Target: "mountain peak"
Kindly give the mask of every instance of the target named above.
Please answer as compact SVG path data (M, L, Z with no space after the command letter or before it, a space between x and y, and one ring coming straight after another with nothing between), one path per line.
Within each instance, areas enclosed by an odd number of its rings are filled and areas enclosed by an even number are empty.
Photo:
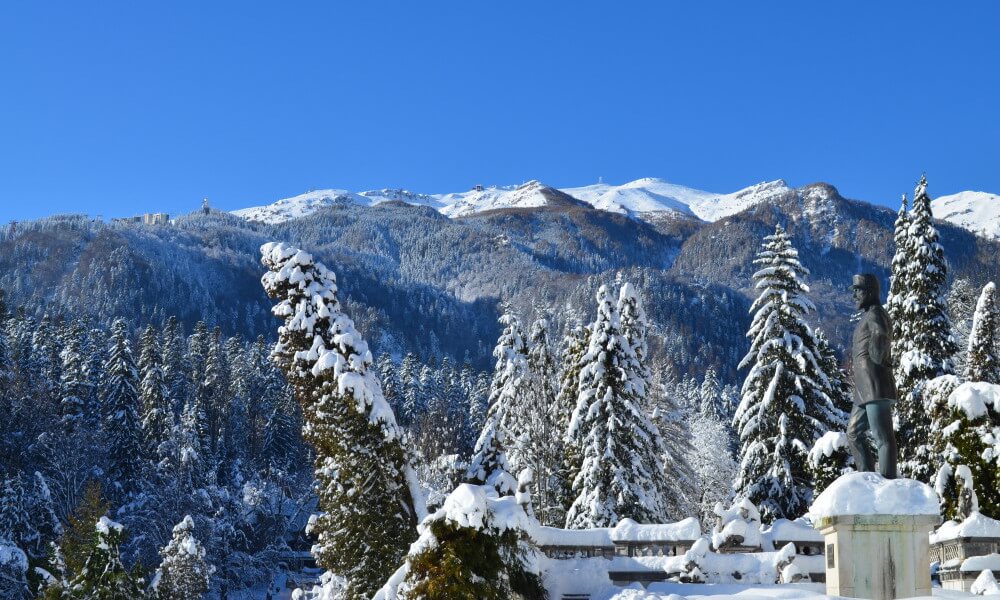
M941 196L931 201L932 212L935 217L952 223L988 238L1000 239L1000 195L985 192L971 191L965 191L950 195Z

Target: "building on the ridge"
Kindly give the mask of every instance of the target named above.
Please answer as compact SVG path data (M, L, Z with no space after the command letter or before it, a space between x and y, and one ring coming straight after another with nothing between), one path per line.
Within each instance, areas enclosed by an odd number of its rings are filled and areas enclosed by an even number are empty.
M208 198L204 198L202 204L202 210L203 214L209 214L211 210L209 204Z
M143 216L143 223L147 225L165 225L169 223L169 213L145 213Z

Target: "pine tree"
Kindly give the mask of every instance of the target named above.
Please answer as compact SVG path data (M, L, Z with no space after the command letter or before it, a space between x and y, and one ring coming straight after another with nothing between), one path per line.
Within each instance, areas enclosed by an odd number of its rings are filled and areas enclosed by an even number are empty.
M208 591L210 579L215 569L205 561L205 550L193 534L194 524L193 520L189 514L174 527L171 541L160 552L163 559L154 576L151 587L155 592L155 600L194 600L202 597Z
M124 538L124 526L103 516L96 522L96 540L84 565L78 576L70 584L72 597L84 600L140 600L146 597L143 579L137 573L128 571L122 562L120 555L120 548Z
M555 409L557 430L562 437L563 454L560 472L560 505L565 515L577 496L573 492L572 485L582 466L582 449L575 438L567 435L572 416L579 393L579 380L583 364L582 359L586 354L589 342L589 330L578 322L569 327L563 338L560 353L562 367Z
M273 356L294 389L304 414L303 436L315 449L318 504L322 512L311 521L309 531L318 538L313 550L320 566L346 578L345 599L369 599L401 562L411 542L416 538L416 522L424 513L411 460L402 444L402 434L383 396L372 363L371 353L349 317L340 310L335 274L305 252L284 244L274 243L262 245L262 261L269 270L261 280L269 296L278 302L272 312L284 321Z
M977 299L980 292L967 277L957 277L950 287L946 296L947 312L949 319L952 324L952 331L959 349L955 356L956 372L965 373L966 355Z
M75 321L67 333L64 340L65 344L63 349L60 353L62 363L60 384L62 396L60 410L61 421L64 431L68 434L72 434L74 430L84 422L87 409L87 401L92 393L87 379L85 359L83 355L83 346L85 330L81 322Z
M622 335L631 348L636 360L629 363L632 367L632 385L636 393L637 407L643 415L649 418L649 434L652 442L648 445L653 454L646 454L647 469L657 474L654 478L657 493L660 497L669 518L681 519L692 511L694 503L689 494L695 484L693 471L688 463L684 452L691 439L687 430L674 419L676 409L669 400L660 396L654 383L651 369L646 364L648 352L647 340L648 320L638 292L631 283L622 282L616 308L620 316ZM670 443L666 443L660 424L669 429ZM672 483L670 490L661 483L667 481Z
M74 577L82 571L95 537L94 523L109 510L110 506L104 498L100 484L96 481L91 481L85 486L83 496L80 502L68 519L67 526L59 542L66 572L69 577Z
M105 364L107 409L104 428L111 463L108 470L108 478L114 488L123 496L138 491L140 485L142 446L140 441L141 425L139 417L138 376L130 345L124 320L116 319L112 326L112 337L108 358Z
M969 381L976 381L1000 384L1000 360L998 338L1000 323L996 300L996 286L992 281L984 286L977 302L969 337L966 363L965 378Z
M474 450L467 476L468 482L478 485L488 485L494 487L500 495L513 495L517 486L507 454L508 447L518 442L516 434L524 430L521 426L524 415L514 414L518 409L518 398L523 393L527 372L527 348L519 321L511 311L509 305L504 305L499 321L504 327L492 354L497 359L490 387L486 420Z
M893 338L891 352L897 364L896 380L899 381L898 364L899 359L909 348L909 340L903 333L902 326L904 322L903 309L906 298L913 287L910 268L912 262L912 245L910 241L910 219L907 196L903 194L894 227L894 237L895 251L891 266L890 286L885 307L893 326Z
M528 372L525 393L526 405L528 409L526 439L523 446L527 451L528 465L534 472L534 490L533 499L537 518L545 525L560 526L565 522L565 514L561 507L559 475L563 456L562 439L564 430L560 429L558 421L560 417L556 400L557 392L557 373L548 333L548 320L544 313L533 322L529 335Z
M400 376L402 392L402 409L400 422L405 426L412 424L423 411L421 389L417 380L418 372L417 357L409 352L402 360L400 371Z
M933 224L930 200L926 188L926 178L922 177L916 189L907 234L907 254L909 261L904 270L907 283L899 316L898 334L906 341L906 350L898 356L897 383L899 398L896 408L899 424L899 437L907 442L900 445L900 472L903 476L929 483L938 466L932 464L929 415L921 395L921 385L937 377L954 373L953 361L957 348L946 312L944 293L947 270L943 249L938 242L938 233Z
M816 440L842 418L826 391L829 387L828 379L822 369L821 358L812 329L805 320L806 313L816 308L805 295L809 289L800 279L809 272L798 260L798 253L780 224L773 235L765 237L763 247L753 262L760 267L753 277L760 294L751 307L754 315L747 337L751 338L751 347L739 368L751 368L742 387L742 399L734 417L734 424L740 436L740 472L735 484L737 497L746 498L759 507L765 523L780 518L795 519L805 513L813 498L812 477L807 460L808 451Z
M597 295L597 317L591 328L587 354L583 356L578 399L567 434L583 452L582 467L572 485L577 497L567 514L567 527L578 528L613 526L622 518L631 518L640 522L663 522L669 517L664 503L666 491L662 475L663 444L659 432L642 410L647 402L644 375L648 372L636 355L636 339L631 341L623 334L618 310L606 286L600 286Z
M161 336L162 378L167 390L167 395L172 401L171 409L174 415L179 414L187 399L187 387L185 362L184 358L185 350L179 322L175 316L171 316L165 322Z
M396 415L402 415L403 401L402 384L397 367L390 354L384 351L379 357L377 361L377 367L382 384L384 396Z
M850 381L847 374L841 367L836 354L824 332L820 329L816 329L815 336L822 370L826 374L828 385L826 391L836 408L841 412L844 417L839 424L841 428L846 427L846 418L853 408L853 402Z
M141 377L140 400L142 411L141 421L142 425L144 456L154 468L168 460L166 443L169 439L173 426L172 403L167 394L167 388L163 380L163 372L160 365L160 359L156 330L149 325L142 334L140 346L139 372Z

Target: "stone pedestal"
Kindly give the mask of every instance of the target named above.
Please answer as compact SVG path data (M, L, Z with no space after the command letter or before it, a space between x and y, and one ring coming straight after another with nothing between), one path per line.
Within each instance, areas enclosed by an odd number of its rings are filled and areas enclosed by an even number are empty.
M814 525L825 537L826 591L828 595L883 600L931 595L929 544L929 534L940 522L940 517L933 515L898 515L864 514L860 515L842 515L821 517Z

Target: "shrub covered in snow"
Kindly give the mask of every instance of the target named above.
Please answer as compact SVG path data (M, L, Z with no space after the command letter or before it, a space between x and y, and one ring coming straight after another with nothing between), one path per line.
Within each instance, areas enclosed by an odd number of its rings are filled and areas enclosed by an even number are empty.
M462 484L447 499L442 508L425 520L420 526L421 536L411 548L405 563L375 596L376 600L451 600L463 598L487 600L508 600L517 596L528 600L543 600L546 595L540 579L535 552L528 541L527 532L535 523L512 496L498 496L493 487Z

